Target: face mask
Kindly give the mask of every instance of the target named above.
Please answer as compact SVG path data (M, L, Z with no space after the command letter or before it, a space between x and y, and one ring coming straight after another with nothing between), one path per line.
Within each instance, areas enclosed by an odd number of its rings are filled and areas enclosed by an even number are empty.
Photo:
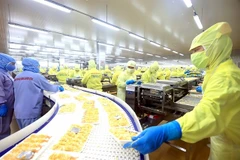
M127 68L127 72L130 74L133 74L134 73L134 69L131 69Z
M209 56L208 58L205 54L205 51L200 51L202 52L196 52L198 53L191 54L191 60L194 65L195 66L199 69L205 69L207 67L209 60Z
M11 71L15 70L15 65L13 65L10 63L8 63L5 68L6 68L7 71Z

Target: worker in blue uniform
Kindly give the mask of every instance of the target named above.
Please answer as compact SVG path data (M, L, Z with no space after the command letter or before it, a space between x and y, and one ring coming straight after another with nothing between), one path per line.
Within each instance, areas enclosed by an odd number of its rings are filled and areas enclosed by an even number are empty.
M23 68L23 72L19 74L15 77L14 84L15 97L14 112L19 128L21 129L29 125L35 121L40 118L41 113L42 109L43 95L43 90L50 91L48 92L53 92L64 91L64 88L62 86L54 85L50 84L40 73L39 75L39 68L40 66L38 61L32 58L24 58L22 62Z
M15 63L16 63L15 59L8 55L1 53L0 54L0 140L10 135L11 131L10 129L10 125L12 120L14 103L14 94L13 83L13 79L9 73L15 69Z

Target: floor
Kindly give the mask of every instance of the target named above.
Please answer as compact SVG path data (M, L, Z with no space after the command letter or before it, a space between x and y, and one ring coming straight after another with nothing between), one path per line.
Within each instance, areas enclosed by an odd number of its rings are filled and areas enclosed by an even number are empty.
M149 155L150 160L208 160L209 153L210 149L207 145L209 142L208 138L197 143L193 144L186 143L182 141L176 141L170 142L178 146L180 146L184 148L188 148L190 149L186 151L188 152L184 152L173 147L167 144L163 144L159 149Z

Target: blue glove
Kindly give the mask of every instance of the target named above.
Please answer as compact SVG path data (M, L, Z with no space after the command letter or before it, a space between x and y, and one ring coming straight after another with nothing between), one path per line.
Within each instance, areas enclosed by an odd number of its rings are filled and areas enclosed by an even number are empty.
M173 121L166 124L160 126L150 127L146 129L137 136L136 137L132 137L132 142L129 142L124 145L124 148L133 148L139 151L140 153L145 154L152 152L159 148L162 144L164 142L170 141L171 140L180 139L182 135L181 127L177 121Z
M128 80L127 82L126 80L126 85L134 84L136 81L134 80Z
M142 81L138 81L137 84L137 85L141 85L142 83Z
M62 92L64 91L64 88L61 86L59 86L59 91Z
M202 93L202 88L203 87L200 86L196 87L196 91Z
M2 117L6 116L8 109L7 105L5 104L1 104L0 107L0 117Z

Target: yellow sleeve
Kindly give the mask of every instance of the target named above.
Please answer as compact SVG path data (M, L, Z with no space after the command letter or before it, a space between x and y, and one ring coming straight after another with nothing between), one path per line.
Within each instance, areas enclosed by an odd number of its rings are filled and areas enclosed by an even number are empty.
M119 76L117 82L117 87L122 88L126 88L126 78L125 80L126 76L125 78L125 72L122 72Z
M119 74L119 72L118 74L117 72L113 74L112 82L111 83L116 85Z
M81 80L82 84L87 84L88 81L91 75L91 72L89 71L87 71L83 77L82 82Z
M202 99L198 105L191 112L187 113L182 117L177 120L181 126L182 132L182 140L190 143L194 143L205 138L220 134L224 132L229 124L231 120L236 114L240 112L239 104L237 104L239 96L235 96L237 94L239 95L239 90L237 87L239 82L234 81L231 77L231 75L225 76L218 74L219 75L214 75L208 83Z
M144 72L141 78L142 82L145 83L149 83L149 79L148 72L147 70L145 73Z

